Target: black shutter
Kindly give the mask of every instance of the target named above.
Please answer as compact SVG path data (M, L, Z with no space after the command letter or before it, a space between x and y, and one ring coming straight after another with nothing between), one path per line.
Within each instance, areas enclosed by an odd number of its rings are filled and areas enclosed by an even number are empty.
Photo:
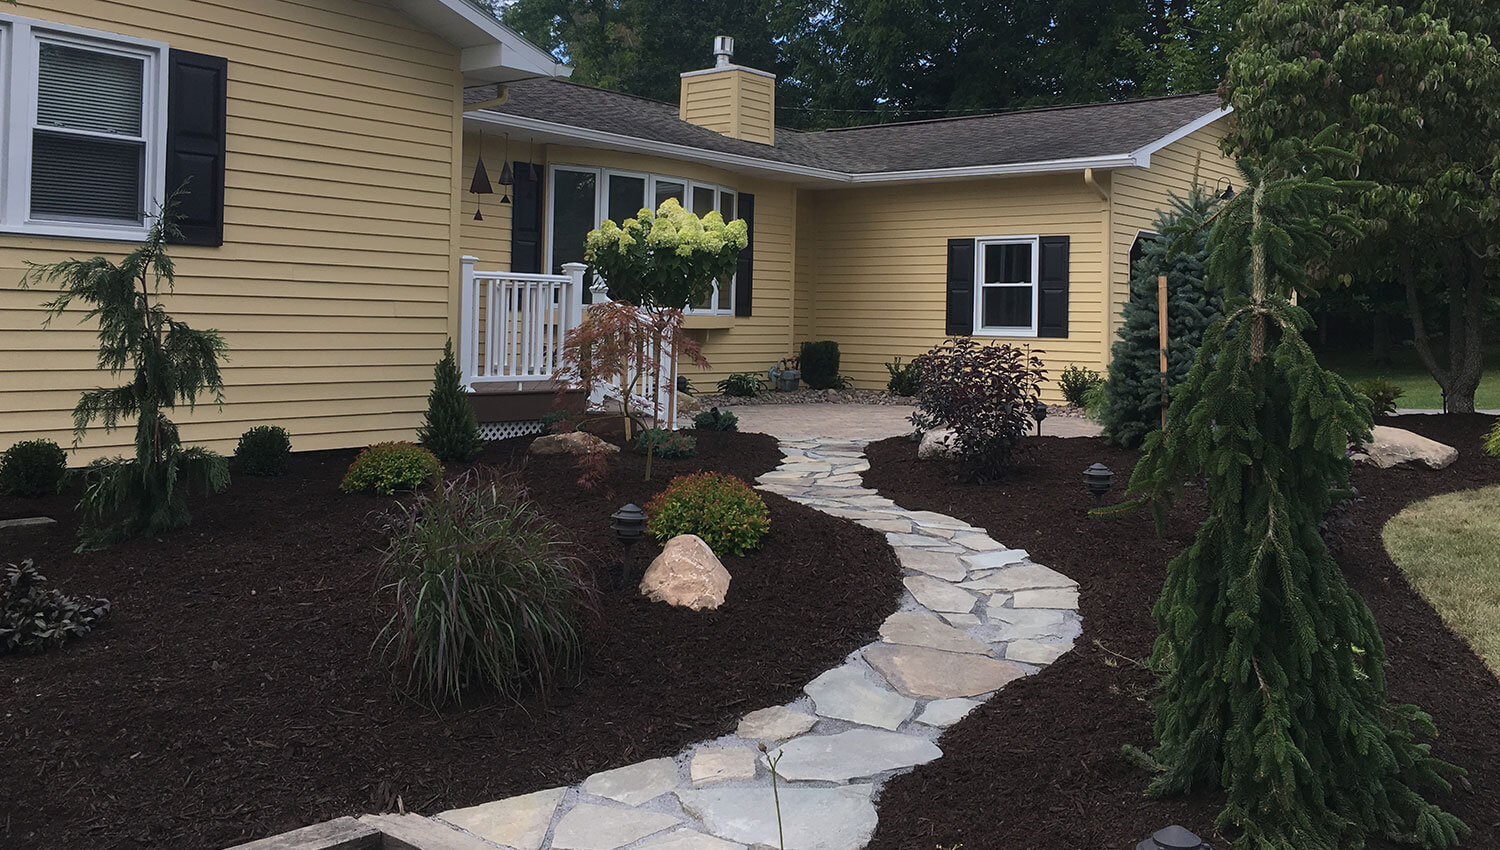
M1065 236L1053 236L1040 238L1038 313L1038 336L1046 338L1066 338L1068 334L1070 237Z
M218 246L223 244L227 93L227 59L174 49L169 52L169 82L165 188L169 195L175 194L176 224L181 236L170 240L176 244Z
M543 193L541 184L542 166L536 166L537 174L533 176L531 163L516 162L512 166L513 175L511 215L511 250L510 271L518 273L543 273L543 236L542 231L545 219L543 208Z
M734 297L734 315L738 317L747 317L752 315L753 288L753 262L755 195L741 192L738 196L737 206L738 218L744 220L747 226L749 242L739 255L736 273Z
M949 239L947 253L946 300L946 318L945 333L951 336L971 335L973 331L976 248L975 239Z

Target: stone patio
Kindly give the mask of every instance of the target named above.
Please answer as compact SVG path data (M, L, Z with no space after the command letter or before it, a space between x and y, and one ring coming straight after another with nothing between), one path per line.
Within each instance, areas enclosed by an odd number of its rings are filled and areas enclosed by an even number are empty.
M729 409L739 418L739 430L751 433L766 433L785 441L798 441L828 439L865 443L912 433L913 427L908 419L914 410L913 406L897 404L883 405L817 403L813 404L756 404L736 405ZM1042 422L1042 434L1046 436L1073 437L1099 436L1101 430L1097 423L1083 418L1056 416Z
M903 569L906 588L899 610L882 625L880 640L861 648L805 686L804 696L788 705L763 707L747 713L733 734L689 747L675 757L654 759L591 775L577 786L547 790L438 814L431 820L451 827L455 838L510 850L743 850L751 845L780 845L768 761L779 756L780 803L787 850L863 850L876 828L878 791L889 778L941 757L938 736L1007 683L1035 672L1071 649L1081 631L1075 582L990 538L985 531L943 514L907 510L861 485L866 442L906 432L905 408L855 405L789 405L736 407L742 430L771 432L780 438L784 462L757 480L760 488L885 533ZM837 429L838 437L816 436Z

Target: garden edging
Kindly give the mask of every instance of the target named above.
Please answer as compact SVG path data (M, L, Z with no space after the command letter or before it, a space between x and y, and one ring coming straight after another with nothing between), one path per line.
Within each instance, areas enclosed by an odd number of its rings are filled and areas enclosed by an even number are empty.
M793 703L750 712L733 734L690 746L673 758L655 759L594 774L573 787L555 788L440 813L431 820L452 838L452 846L490 846L527 850L735 850L750 845L781 846L767 756L757 749L763 743L777 762L780 812L787 850L861 850L873 835L877 818L875 800L884 781L943 755L936 742L941 733L1010 681L1031 674L1065 654L1081 631L1076 582L991 539L984 530L939 513L907 510L863 486L865 441L802 439L781 441L782 463L756 480L759 488L884 533L902 567L906 589L899 609L880 626L881 639L850 654L843 664L816 677ZM242 847L298 847L253 843Z

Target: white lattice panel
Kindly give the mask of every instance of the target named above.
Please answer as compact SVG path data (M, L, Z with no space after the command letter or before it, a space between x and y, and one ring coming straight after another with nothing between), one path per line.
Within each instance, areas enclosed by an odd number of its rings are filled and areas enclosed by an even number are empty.
M544 429L540 420L522 420L514 421L480 423L480 436L486 440L498 440L539 433Z

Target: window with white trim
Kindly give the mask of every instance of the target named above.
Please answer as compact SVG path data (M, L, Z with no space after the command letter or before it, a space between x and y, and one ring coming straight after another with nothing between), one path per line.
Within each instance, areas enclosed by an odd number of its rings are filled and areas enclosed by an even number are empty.
M690 211L700 216L717 209L727 222L736 218L738 193L735 189L721 185L641 172L568 165L549 166L547 217L547 264L553 274L560 274L563 263L584 261L584 242L587 232L608 220L619 222L636 216L641 208L648 206L654 209L669 198L678 200ZM710 295L701 302L690 306L686 312L697 314L733 315L734 278L732 274L727 280L716 282Z
M974 327L976 333L1009 336L1037 336L1039 261L1039 236L985 238L976 239Z
M165 168L166 76L164 44L0 14L0 77L5 81L0 108L0 231L91 238L133 239L143 237L162 196Z

